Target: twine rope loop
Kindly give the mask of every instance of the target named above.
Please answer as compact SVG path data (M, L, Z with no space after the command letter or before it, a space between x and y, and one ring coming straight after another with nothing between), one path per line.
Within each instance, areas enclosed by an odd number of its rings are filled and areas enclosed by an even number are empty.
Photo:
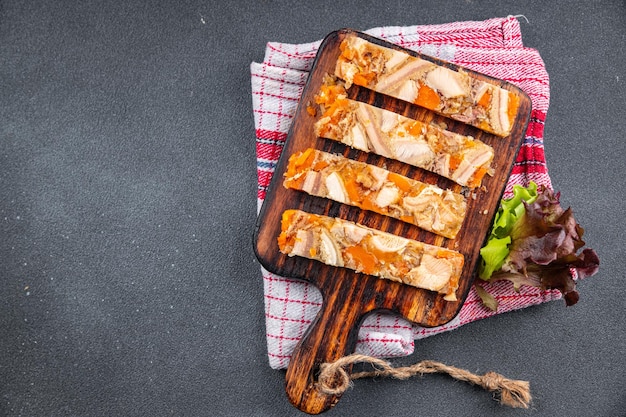
M529 382L525 381L508 379L501 375L492 371L488 372L483 375L478 375L466 370L446 365L440 362L427 360L405 367L394 367L387 361L377 358L360 354L353 354L341 358L334 362L321 364L317 387L320 391L328 395L342 395L352 384L352 380L371 377L391 377L404 380L413 376L438 373L446 374L455 379L475 385L495 394L501 404L515 408L528 408L532 399ZM358 372L350 375L345 368L357 363L368 363L375 369L371 371Z

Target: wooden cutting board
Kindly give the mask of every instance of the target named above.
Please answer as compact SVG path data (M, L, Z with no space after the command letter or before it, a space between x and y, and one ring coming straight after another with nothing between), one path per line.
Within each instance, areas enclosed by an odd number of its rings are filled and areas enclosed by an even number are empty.
M348 96L423 121L444 122L449 130L479 139L495 148L494 175L483 178L484 189L476 191L475 198L468 198L467 216L457 237L453 240L438 236L398 220L285 188L282 184L289 156L310 147L345 156L379 166L415 179L461 192L461 186L435 174L386 158L351 149L337 142L316 137L314 130L315 117L307 112L307 105L314 105L314 96L318 92L325 74L333 74L341 42L347 34L354 33L367 40L387 47L394 48L454 69L458 66L413 52L353 30L345 29L330 33L321 44L302 96L256 225L254 247L259 261L268 271L282 276L305 280L317 286L324 297L321 310L293 353L286 375L286 392L293 405L309 414L317 414L330 408L339 400L339 396L323 394L316 389L316 375L321 363L334 361L354 352L360 323L368 313L378 310L391 311L421 326L432 327L445 324L457 315L470 288L476 272L480 250L488 234L515 159L524 137L530 115L531 103L527 95L514 85L464 69L479 78L492 81L506 89L515 91L520 97L519 112L510 136L501 138L410 104L355 86L349 89ZM458 302L446 301L437 293L355 272L349 269L326 266L319 262L299 257L289 257L279 252L277 241L283 210L295 208L314 213L345 219L394 234L459 251L465 256L465 264L457 292Z

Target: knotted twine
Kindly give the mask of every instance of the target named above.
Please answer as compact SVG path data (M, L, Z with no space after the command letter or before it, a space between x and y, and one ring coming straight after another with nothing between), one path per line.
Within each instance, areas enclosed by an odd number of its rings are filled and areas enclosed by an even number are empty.
M532 398L530 391L530 385L528 381L514 380L506 378L501 375L491 371L483 375L477 375L466 370L446 365L437 361L427 360L408 366L395 368L387 361L377 358L361 354L353 354L341 358L334 362L321 364L317 387L322 392L329 395L341 395L352 385L351 380L372 377L391 377L402 380L418 375L441 373L446 374L455 379L475 385L495 394L501 404L515 408L528 408ZM350 374L343 368L357 363L370 363L375 370Z

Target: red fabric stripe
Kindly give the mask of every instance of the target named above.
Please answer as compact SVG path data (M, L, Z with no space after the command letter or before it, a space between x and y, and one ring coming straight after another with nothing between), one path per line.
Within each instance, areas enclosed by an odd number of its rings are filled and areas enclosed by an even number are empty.
M316 52L307 54L296 54L290 53L282 49L277 49L273 43L268 43L267 45L267 49L277 53L282 54L291 58L299 60L308 60L314 58L316 54Z
M535 110L534 109L531 113L531 116L532 118L542 122L543 123L545 123L546 115L546 113L541 111Z
M283 141L283 143L287 136L287 134L286 133L268 130L261 129L257 129L256 132L256 137L259 139L268 139L278 141Z
M292 298L284 297L279 297L272 295L266 294L265 296L268 300L272 300L284 302L300 304L312 306L321 306L321 303L315 301L303 300L297 300Z
M256 147L257 159L265 159L273 161L276 161L279 157L281 153L283 148L283 144L267 143L263 143L257 142Z
M272 94L264 92L254 92L251 94L261 96L270 97L278 99L282 99L294 101L298 102L299 98L294 97L290 97L282 95Z
M514 165L512 169L511 174L547 174L547 169L545 165Z
M535 138L543 139L545 119L546 119L546 114L540 111L534 110L531 113L531 119L528 126L526 135Z
M420 34L420 38L417 42L419 45L428 44L440 45L443 44L453 44L457 46L465 46L469 47L476 46L482 46L485 40L493 40L493 33L499 32L497 29L490 32L483 31L472 33L467 36L452 38L447 34ZM405 44L410 44L415 43L410 41Z
M273 172L265 171L261 170L257 170L259 185L264 187L268 187L270 183L271 179L273 175Z
M253 109L253 112L257 113L261 115L266 114L270 114L282 117L291 118L293 118L293 114L289 114L281 112L276 111L272 111L257 109Z
M271 314L266 313L265 316L266 318L271 319L279 320L283 321L287 321L296 323L307 324L307 325L311 323L311 320L303 319L305 318L299 319L295 319L282 316L271 315ZM286 339L286 337L282 336L277 336L282 339ZM292 301L294 300L289 300Z
M527 146L525 145L520 148L516 161L518 164L526 162L538 162L545 163L545 156L543 148L539 146L533 145Z

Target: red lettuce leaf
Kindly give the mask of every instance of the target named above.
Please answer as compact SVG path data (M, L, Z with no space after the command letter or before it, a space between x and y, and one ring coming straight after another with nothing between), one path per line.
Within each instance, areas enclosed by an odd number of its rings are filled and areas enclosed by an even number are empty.
M573 273L580 278L594 275L599 270L599 257L593 249L584 249L580 254L576 253L586 245L582 238L584 230L575 220L571 209L564 210L559 203L559 195L546 187L540 187L536 198L530 202L523 200L524 210L510 229L511 242L508 247L509 253L502 263L500 269L492 273L488 281L507 280L512 281L516 290L525 284L542 289L556 289L561 292L568 306L575 304L579 298Z

